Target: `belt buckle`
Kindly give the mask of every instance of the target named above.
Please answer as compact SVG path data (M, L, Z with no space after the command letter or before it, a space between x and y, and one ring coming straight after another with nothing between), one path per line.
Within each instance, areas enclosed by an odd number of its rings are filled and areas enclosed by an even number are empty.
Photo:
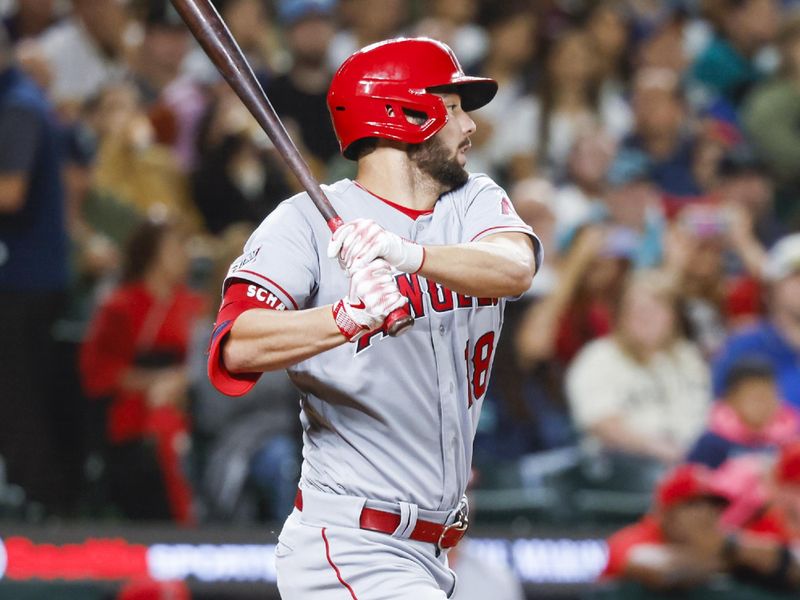
M457 515L457 519L452 523L444 527L436 544L437 550L437 555L445 549L442 545L446 536L451 529L455 529L456 531L462 533L456 543L463 537L469 526L469 520L467 514L462 510L460 510Z

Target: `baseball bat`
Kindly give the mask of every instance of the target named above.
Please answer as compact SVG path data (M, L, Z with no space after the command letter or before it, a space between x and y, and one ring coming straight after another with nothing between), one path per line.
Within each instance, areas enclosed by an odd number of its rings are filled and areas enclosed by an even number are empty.
M324 194L319 184L280 120L238 45L223 20L210 0L172 0L173 5L203 49L238 96L267 134L276 148L300 182L325 220L332 233L344 224ZM386 331L393 337L403 332L414 323L406 305L391 312L385 320Z

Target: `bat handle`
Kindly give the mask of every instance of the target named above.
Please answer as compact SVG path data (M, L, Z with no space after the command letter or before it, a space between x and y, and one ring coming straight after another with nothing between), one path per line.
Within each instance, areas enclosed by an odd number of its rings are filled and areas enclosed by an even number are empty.
M407 305L398 308L391 312L386 318L384 322L385 329L391 337L397 337L403 333L414 324L414 320L410 313ZM337 215L327 220L327 224L332 233L344 224L342 219Z
M334 215L333 217L329 218L326 222L332 234L337 231L336 230L340 228L344 223L340 216Z
M384 322L385 329L391 337L397 337L405 332L414 324L414 320L410 313L407 305L398 308L391 312L386 318Z

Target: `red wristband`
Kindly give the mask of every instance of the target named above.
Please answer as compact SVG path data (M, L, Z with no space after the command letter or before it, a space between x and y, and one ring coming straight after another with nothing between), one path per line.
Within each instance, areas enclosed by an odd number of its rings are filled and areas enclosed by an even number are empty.
M362 334L366 332L366 328L355 321L348 313L345 307L344 298L332 305L332 311L335 323L342 334L350 342L355 342Z

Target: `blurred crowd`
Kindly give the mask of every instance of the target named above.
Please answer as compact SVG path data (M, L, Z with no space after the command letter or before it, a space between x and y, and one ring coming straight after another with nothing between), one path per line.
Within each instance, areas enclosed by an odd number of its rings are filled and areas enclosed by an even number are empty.
M649 494L662 481L647 522L659 531L675 498L709 501L703 516L720 532L715 548L730 558L740 550L724 533L774 509L781 513L781 545L800 536L800 458L788 451L800 438L800 3L787 0L214 0L315 175L324 183L353 175L353 165L340 156L324 101L337 65L358 48L389 37L426 35L449 43L467 72L493 77L501 84L495 101L471 115L477 124L467 168L490 175L508 190L517 211L543 239L546 260L527 295L509 306L476 443L477 487L493 485L494 467L570 449L572 459L556 473L587 489ZM52 514L171 519L180 522L279 520L290 508L299 466L298 405L284 375L270 374L244 399L221 398L204 375L205 352L224 274L252 230L280 201L301 190L267 138L214 69L167 0L11 0L1 4L0 51L0 431L0 507L30 520ZM748 469L759 498L748 517L729 517L742 494L704 493L707 478L741 482L742 472L729 466L744 457L759 461ZM694 492L666 493L677 464L705 465L676 473ZM796 577L796 562L779 554L780 576ZM712 544L684 533L675 544Z

